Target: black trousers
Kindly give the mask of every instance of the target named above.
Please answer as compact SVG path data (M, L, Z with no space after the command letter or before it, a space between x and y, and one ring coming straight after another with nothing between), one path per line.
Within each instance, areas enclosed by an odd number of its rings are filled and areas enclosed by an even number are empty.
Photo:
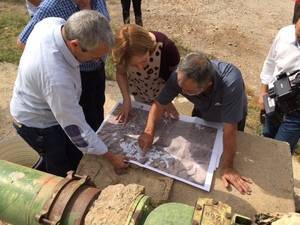
M30 127L14 122L13 124L18 134L40 155L40 160L32 167L41 171L64 177L66 176L67 172L71 170L76 171L78 165L82 157L82 153L69 139L62 128L58 125L43 129Z
M243 118L239 123L238 121L237 128L238 130L243 132L245 127L246 121L247 114L246 116L245 114ZM193 108L192 112L192 116L195 117L197 117L202 118L201 113L202 112L200 112L195 108Z
M130 23L130 10L131 0L121 0L123 16L123 20L124 24L126 24ZM132 0L133 4L134 12L136 23L136 24L141 25L142 25L142 19L141 4L141 0Z
M82 92L80 100L80 105L82 106L86 121L91 127L95 132L99 128L104 119L104 114L105 92L105 81L106 79L105 74L105 70L104 65L98 69L94 71L85 72L81 71Z

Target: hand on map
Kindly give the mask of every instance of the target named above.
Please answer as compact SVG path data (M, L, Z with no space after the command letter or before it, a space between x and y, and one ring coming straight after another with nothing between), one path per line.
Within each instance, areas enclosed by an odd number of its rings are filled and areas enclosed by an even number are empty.
M240 175L237 171L232 168L223 168L221 171L221 175L224 186L227 188L231 185L235 187L241 194L246 194L250 195L252 190L251 189L249 185L250 184L252 183L251 179L248 178Z
M145 151L149 150L152 145L154 139L154 135L153 135L149 133L144 132L139 136L138 141L139 145L142 150Z
M108 159L115 169L124 169L128 167L129 166L127 160L128 162L128 158L125 156L121 154L114 154L110 152L108 152L103 155L106 159Z
M132 106L131 108L131 104L130 100L128 103L128 101L124 101L123 103L121 112L117 115L116 119L118 123L126 123L128 122L131 110Z
M174 105L172 104L174 103L169 103L169 104L165 106L164 110L165 110L163 114L164 116L164 117L173 119L178 120L179 118L179 114Z

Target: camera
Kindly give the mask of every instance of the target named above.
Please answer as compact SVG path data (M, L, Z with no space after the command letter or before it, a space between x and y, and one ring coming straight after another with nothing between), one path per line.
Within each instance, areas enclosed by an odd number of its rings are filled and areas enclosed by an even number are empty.
M276 79L273 87L268 89L268 94L264 96L264 101L265 111L267 115L272 114L276 112L284 113L289 113L300 109L300 70L296 70L295 72L289 73L284 72L276 76Z

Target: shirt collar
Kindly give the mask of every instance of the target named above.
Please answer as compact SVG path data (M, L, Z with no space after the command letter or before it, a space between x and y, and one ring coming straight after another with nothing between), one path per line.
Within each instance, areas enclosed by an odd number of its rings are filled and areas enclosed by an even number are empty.
M221 85L219 73L217 69L213 63L214 62L211 62L214 68L214 73L212 77L213 86L209 90L205 92L200 94L200 96L207 96L211 97L215 95L218 91L219 90Z
M67 62L73 67L79 67L79 63L73 55L67 46L62 36L62 34L61 30L63 25L60 25L62 26L57 27L54 32L54 36L55 42L59 50L62 54Z
M215 72L213 76L213 85L212 92L215 93L220 87L222 83L221 80L221 76L219 74L219 70L218 72L217 68L215 68Z
M203 97L209 99L210 103L214 98L214 101L221 101L220 98L223 97L219 94L222 93L222 79L220 75L219 71L215 64L212 62L211 62L213 66L215 71L212 77L213 86L212 87L208 92L203 93L198 97Z

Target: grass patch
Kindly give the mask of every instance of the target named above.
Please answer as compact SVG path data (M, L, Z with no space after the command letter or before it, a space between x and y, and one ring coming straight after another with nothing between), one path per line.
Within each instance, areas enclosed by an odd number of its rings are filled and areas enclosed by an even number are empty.
M25 4L25 1L23 0L1 0L1 2L15 3L21 4Z
M1 32L0 41L0 62L7 62L11 63L18 64L20 57L22 53L22 50L17 48L16 43L17 38L19 34L22 30L26 24L29 18L26 14L22 14L15 12L13 13L5 11L0 11L0 34ZM15 1L18 2L20 1Z

